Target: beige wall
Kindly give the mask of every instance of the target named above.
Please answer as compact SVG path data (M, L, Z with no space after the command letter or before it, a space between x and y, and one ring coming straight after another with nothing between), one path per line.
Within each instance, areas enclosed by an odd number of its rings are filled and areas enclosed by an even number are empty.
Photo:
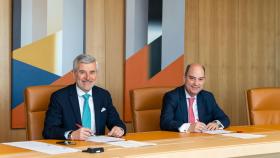
M0 3L0 88L0 142L7 141L20 140L25 139L25 130L11 130L11 126L10 123L11 123L10 116L11 118L10 109L10 104L11 88L10 83L11 85L11 73L10 75L11 68L10 63L11 51L11 1L9 0L1 0Z
M187 0L188 12L187 10L186 29L185 58L187 63L196 62L203 63L206 67L206 89L213 91L218 102L230 117L233 125L247 123L245 103L245 90L253 87L276 86L280 85L279 73L280 69L279 64L279 47L280 43L279 38L279 21L280 17L279 10L279 0L222 0Z
M207 70L206 74L207 76L206 89L211 90L215 95L218 102L221 106L229 115L233 124L247 124L244 92L247 88L266 86L280 86L280 63L279 59L280 43L280 2L274 0L186 0L186 21L185 44L185 58L186 64L194 62L198 62L204 64ZM124 12L125 0L86 0L86 52L93 55L98 59L100 68L98 85L105 87L111 92L113 101L122 116L123 108L124 46ZM22 140L25 139L25 130L10 130L10 74L11 26L10 22L11 10L10 0L1 0L0 4L0 108L0 141Z

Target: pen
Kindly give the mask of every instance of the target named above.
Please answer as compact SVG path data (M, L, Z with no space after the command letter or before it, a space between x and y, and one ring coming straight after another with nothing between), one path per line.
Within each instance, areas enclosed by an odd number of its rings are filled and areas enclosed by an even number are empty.
M77 123L75 125L79 128L83 128L83 126ZM91 136L95 136L95 135L91 130Z
M79 124L77 123L75 124L78 128L82 128L83 127Z

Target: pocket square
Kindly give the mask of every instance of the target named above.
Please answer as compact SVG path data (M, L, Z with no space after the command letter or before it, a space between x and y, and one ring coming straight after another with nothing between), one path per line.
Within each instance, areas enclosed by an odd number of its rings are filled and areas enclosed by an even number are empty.
M101 112L107 111L105 110L107 109L103 107L101 110Z

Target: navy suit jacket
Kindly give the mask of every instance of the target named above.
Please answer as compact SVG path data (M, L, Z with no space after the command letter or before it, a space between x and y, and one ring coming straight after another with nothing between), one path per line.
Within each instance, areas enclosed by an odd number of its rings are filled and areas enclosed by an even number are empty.
M53 93L50 100L50 104L46 115L43 132L43 137L47 139L65 139L64 135L66 131L79 129L76 124L82 125L79 104L78 97L76 89L76 84L73 84L57 91ZM96 131L96 135L105 135L105 127L106 125L110 131L114 126L122 127L126 133L126 128L124 124L121 120L114 106L113 106L111 97L110 93L106 90L96 86L92 87L92 95L94 104L95 116Z
M184 123L188 123L188 112L186 100L185 88L186 87L182 86L168 92L164 95L163 102L160 119L160 126L162 130L177 131L180 126ZM198 93L197 98L197 105L199 121L205 123L206 125L211 122L215 120L219 120L223 125L225 128L229 126L230 122L228 116L221 110L216 102L214 97L212 93L211 93L207 91L203 90Z

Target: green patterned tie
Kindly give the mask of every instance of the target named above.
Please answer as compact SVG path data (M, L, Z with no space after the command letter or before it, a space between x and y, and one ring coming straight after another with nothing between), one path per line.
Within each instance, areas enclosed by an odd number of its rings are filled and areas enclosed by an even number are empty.
M91 129L91 114L89 106L89 99L90 95L88 94L84 94L83 96L84 100L84 104L82 118L82 123L83 127Z

